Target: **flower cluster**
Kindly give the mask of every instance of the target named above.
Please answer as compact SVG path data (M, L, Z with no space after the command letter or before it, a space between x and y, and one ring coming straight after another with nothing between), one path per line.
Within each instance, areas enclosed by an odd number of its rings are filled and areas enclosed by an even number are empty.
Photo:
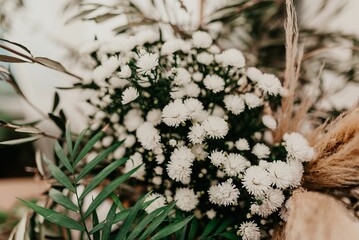
M271 135L277 127L277 122L272 114L279 105L281 97L286 92L278 78L274 75L262 72L257 68L245 66L246 62L242 53L235 49L221 50L214 44L210 34L198 30L190 40L173 39L163 42L157 34L150 32L127 37L121 36L108 42L92 44L88 51L99 64L94 70L91 83L82 87L96 89L89 102L98 109L91 117L94 129L109 123L113 136L102 140L101 148L106 148L112 141L126 139L124 145L115 151L113 158L130 157L123 171L127 172L138 166L142 165L134 175L133 184L144 183L148 190L152 190L149 200L157 198L148 208L148 213L175 200L177 208L185 212L191 212L204 221L215 218L232 218L237 222L233 226L242 239L258 239L270 230L282 207L294 188L300 185L303 169L303 162L310 161L315 153L304 137L298 133L287 133L281 143L275 143Z

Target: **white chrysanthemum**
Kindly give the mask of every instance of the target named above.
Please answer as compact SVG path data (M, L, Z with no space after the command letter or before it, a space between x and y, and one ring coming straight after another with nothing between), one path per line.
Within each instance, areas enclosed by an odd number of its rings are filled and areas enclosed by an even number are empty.
M292 184L293 178L293 172L291 171L295 170L289 164L282 161L277 161L270 163L267 169L269 173L269 175L273 183L277 188L284 189L288 188Z
M263 100L254 94L252 93L245 93L243 97L245 102L249 109L252 109L260 106L263 105Z
M241 51L240 51L236 49L227 49L220 54L216 55L216 61L226 67L228 66L232 66L237 68L241 68L245 66L245 59Z
M224 138L227 134L229 130L229 127L227 122L222 118L215 116L209 116L202 124L205 130L207 135L211 138L216 139Z
M292 177L290 187L294 188L300 186L304 170L302 163L298 161L292 160L289 163L289 164L291 167L291 171Z
M186 69L182 68L177 68L175 69L174 70L175 75L174 79L174 83L178 85L183 85L189 83L191 80L191 76L189 72Z
M161 110L157 109L153 109L148 112L146 117L146 121L151 123L154 126L156 126L161 123L162 119L162 114Z
M202 144L195 144L191 149L194 154L196 158L196 159L201 161L206 159L208 156L208 152L205 151L205 149L206 145Z
M247 140L243 138L238 139L235 143L235 147L239 150L242 151L246 150L250 150L250 148L249 144Z
M217 213L216 212L214 209L209 209L211 210L206 211L206 215L210 220L215 218Z
M313 159L315 153L313 148L309 146L309 143L301 134L294 132L290 133L286 133L283 138L285 141L285 147L288 153L287 159L292 160L297 160L301 162L305 162L309 161Z
M191 168L194 160L195 156L190 149L184 146L178 148L176 148L171 155L170 160L170 161L167 166L167 172L170 178L176 181L179 181L183 183L189 181L192 170Z
M263 115L262 120L263 124L268 128L272 130L275 130L277 127L277 123L273 116L271 115Z
M192 74L193 80L196 82L201 82L203 79L203 74L200 72L196 72Z
M101 65L94 69L93 74L93 78L95 82L96 83L100 85L102 84L104 80L112 75L117 69L120 65L120 62L118 58L114 56L101 62Z
M184 88L182 87L184 86L178 87L180 86L174 86L171 88L170 97L173 99L181 99L185 97L186 93Z
M189 83L185 85L184 86L184 91L186 96L196 98L200 95L201 90L199 86L196 83L192 82L190 83Z
M134 172L131 176L140 180L146 180L144 179L145 171L145 163L144 165L143 162L142 156L140 153L136 152L136 153L129 157L129 160L127 160L125 165L124 172L126 173L139 166L142 164L143 164L142 166Z
M172 127L176 127L187 120L189 117L189 113L188 109L181 99L176 99L175 101L170 103L163 108L162 113L162 119L165 124Z
M129 103L133 101L139 97L139 94L136 88L132 87L129 87L123 91L122 95L122 99L121 103L124 105Z
M254 82L258 82L262 77L263 73L258 69L254 67L249 67L246 72L248 77Z
M190 143L197 144L201 144L204 140L206 133L204 128L200 124L196 123L191 127L190 126L190 130L188 134L188 139L192 142Z
M225 83L223 79L217 75L207 75L203 81L204 84L207 89L212 91L212 92L216 93L220 92L224 90L224 87Z
M204 108L202 102L194 98L189 98L184 101L184 103L188 110L188 115L189 113L190 118L194 118L200 114L203 110Z
M123 78L127 78L131 77L132 73L131 68L127 65L123 66L121 66L121 71L117 73L118 77Z
M197 32L193 33L192 38L193 45L198 48L206 48L210 47L213 41L211 35L209 33L202 31L195 31Z
M109 84L113 89L118 88L122 89L123 88L129 84L129 81L125 79L114 76L112 76L108 81Z
M148 214L156 210L157 209L162 207L166 205L166 200L164 196L160 194L156 193L153 193L146 197L146 198L144 202L148 202L149 201L154 200L153 202L145 208L145 210ZM155 200L153 199L157 199Z
M228 176L232 177L236 177L240 174L244 172L246 168L250 166L250 162L241 155L239 154L233 153L229 153L231 154L228 154L227 158L223 163L224 170Z
M265 218L269 216L269 215L273 213L273 212L265 202L262 202L262 204L255 203L251 205L250 210L252 214L255 214Z
M196 207L199 202L198 198L194 192L194 190L193 189L185 188L178 188L174 197L174 200L177 201L176 204L177 207L182 210L188 212L196 208Z
M256 223L255 223L252 221L248 222L243 222L240 226L238 233L242 238L244 240L259 240L260 238L260 230Z
M272 74L268 74L264 73L258 81L258 87L265 93L269 95L277 95L281 92L282 86L280 80L274 75Z
M169 55L173 53L182 49L184 45L184 41L180 39L172 39L167 41L162 45L161 52L162 55Z
M214 204L226 206L233 205L237 205L238 203L238 198L240 194L239 190L236 187L232 182L232 179L229 179L225 182L223 182L217 185L211 186L209 190L208 191L209 197L209 201Z
M143 147L148 150L152 150L159 146L161 138L159 132L151 123L147 122L144 123L139 126L139 127L136 131L136 136Z
M211 159L212 164L216 166L217 167L218 167L226 161L227 161L227 159L226 154L222 151L221 151L215 150L217 151L212 151L211 155L209 157L210 161Z
M213 61L214 60L214 56L211 54L206 52L202 52L197 55L196 56L197 61L202 64L206 65L210 65Z
M269 206L267 207L273 211L273 212L278 210L283 205L285 198L284 194L283 193L280 189L269 189L266 194L266 197L264 202Z
M257 197L263 196L268 189L269 189L272 182L270 177L267 171L265 171L262 167L258 166L251 166L246 170L242 183L249 193Z
M238 115L242 112L243 112L245 107L243 99L240 96L236 95L226 95L224 98L224 102L226 109L233 113L234 115Z
M132 109L125 115L124 120L124 125L129 132L132 132L136 130L144 121L142 117L142 113L141 110L137 109Z
M131 135L127 135L125 139L124 146L127 148L131 148L136 142L136 137L134 135L130 134Z
M226 114L226 111L221 107L217 105L215 105L211 113L211 115L221 117L219 118L223 118Z
M268 158L270 154L270 150L269 147L264 144L260 143L258 143L253 147L252 152L252 153L258 157L259 159L263 159Z
M156 54L150 53L146 53L139 58L136 65L138 67L137 71L142 74L147 74L151 72L158 64L158 57Z

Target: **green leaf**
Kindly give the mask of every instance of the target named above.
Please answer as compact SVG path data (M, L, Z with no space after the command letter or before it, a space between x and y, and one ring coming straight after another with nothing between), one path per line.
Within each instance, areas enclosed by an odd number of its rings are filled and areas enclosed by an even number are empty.
M60 102L60 98L58 93L56 91L55 93L53 103L52 112L54 112L58 106L59 102Z
M111 194L111 198L112 198L114 202L121 211L125 210L125 208L122 203L117 196L113 193Z
M58 142L55 142L55 152L58 157L63 165L72 173L74 173L74 170L66 154Z
M165 219L172 210L174 207L176 202L172 202L164 212L157 218L152 222L146 230L141 236L141 237L138 239L143 240L147 239L148 235L149 237Z
M209 235L217 226L221 221L220 219L214 219L210 221L205 228L201 236L200 235L200 239L201 239Z
M9 140L0 142L0 145L14 145L26 143L30 142L35 141L41 138L41 136L32 136L34 137L20 138L22 139Z
M157 240L162 239L167 236L168 236L173 233L181 229L190 221L191 221L194 216L190 216L182 220L178 221L175 222L162 229L150 239L153 240Z
M219 226L215 232L215 234L219 234L220 233L228 227L233 221L232 219L228 219L224 221L223 221Z
M142 205L143 203L150 193L145 194L147 195L141 197L131 209L129 214L128 216L122 225L116 237L116 240L120 240L125 239L127 235L130 231L131 230L131 226L136 218L138 214L138 212L142 209Z
M49 195L53 200L67 209L77 212L79 211L79 208L67 197L61 192L57 190L52 188L49 192Z
M128 214L129 216L130 209L127 209L118 213L116 213L114 221L114 223L118 223L118 222L122 221L127 218ZM105 226L106 220L100 223L89 232L91 234L92 234L100 230Z
M110 236L111 232L111 230L113 223L115 219L116 211L117 208L116 203L113 203L107 215L105 224L104 224L102 232L102 240L108 240Z
M23 200L19 199L22 203L32 209L37 213L42 216L48 221L54 223L63 227L76 230L83 231L85 230L83 226L79 223L73 219L69 217L56 212L50 209L45 208L37 205L28 201Z
M73 154L73 147L71 135L71 129L69 125L68 124L66 130L65 134L66 138L66 142L68 150L68 151L71 157Z
M99 223L97 212L96 210L92 212L94 213L92 215L93 223L93 227L97 226ZM93 240L100 240L100 232L97 232L93 234Z
M117 142L102 152L87 164L84 167L76 178L76 182L78 182L84 177L95 167L110 154L118 148L123 142L124 141L119 141L121 142Z
M188 237L188 239L194 239L197 232L198 227L198 223L197 219L193 219L193 221L192 221Z
M74 148L72 153L71 158L74 159L74 158L77 153L79 146L81 143L86 133L88 132L89 128L85 128L87 129L82 130L78 137L77 137Z
M147 225L153 221L157 216L167 208L168 208L168 206L164 206L155 210L149 214L138 223L126 240L131 240L136 239L141 232L145 229Z
M121 176L114 180L104 188L101 192L94 200L90 205L85 213L84 212L83 218L86 219L99 205L103 203L103 202L118 186L129 178L135 171L143 165L141 165L133 169L127 173Z
M84 157L92 148L95 144L97 142L105 135L104 131L100 131L92 137L86 144L83 149L82 149L74 162L74 166L76 166ZM76 149L76 144L75 147Z
M64 186L72 192L76 193L75 192L75 188L72 184L68 177L56 166L48 160L45 157L45 162L46 162L50 171L55 179Z
M240 237L235 234L231 232L224 232L218 235L221 236L227 239L232 240L237 240L241 239Z
M112 162L111 164L106 167L92 179L90 183L87 185L79 198L80 201L89 193L99 184L112 172L128 160L126 158L122 158L122 159Z

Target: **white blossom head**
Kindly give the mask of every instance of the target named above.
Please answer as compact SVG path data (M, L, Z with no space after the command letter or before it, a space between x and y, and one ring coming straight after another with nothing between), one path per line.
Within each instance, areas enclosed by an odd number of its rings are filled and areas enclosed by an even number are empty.
M164 196L160 194L156 193L151 193L151 194L147 196L144 202L148 202L149 201L154 200L151 204L146 207L145 210L148 214L166 205L166 200Z
M211 46L213 41L212 38L209 33L202 31L197 31L193 33L192 38L192 42L195 47L200 48L207 48Z
M243 240L260 240L260 230L256 223L255 223L252 221L248 222L243 222L240 226L238 231L237 234L241 236Z
M277 123L273 116L271 115L263 115L262 117L262 121L264 125L268 128L272 130L275 130L277 127Z
M220 76L216 75L207 75L203 81L204 84L206 88L214 93L217 93L223 91L224 89L225 82L224 81Z
M207 135L209 138L218 139L224 138L227 134L229 130L229 127L227 122L222 118L215 116L209 116L202 124L205 130Z
M285 145L288 155L288 160L296 160L302 162L307 162L313 159L315 153L313 148L309 146L308 142L301 134L296 132L293 132L288 134L288 133L284 135Z
M196 207L199 202L197 195L195 194L193 189L187 188L178 188L176 191L174 198L174 199L176 202L176 206L180 209L187 212L191 211L196 208Z
M214 204L223 206L236 205L238 204L238 198L240 194L240 193L237 187L232 183L232 179L229 179L225 182L223 182L217 185L211 186L209 190L208 191L209 197L209 201Z
M243 99L240 96L236 95L226 95L224 98L224 102L226 109L233 113L234 115L238 115L243 112L245 107Z
M158 63L158 56L155 54L151 53L147 53L141 56L140 57L137 62L136 65L138 67L137 71L141 74L143 74L148 75L151 71L157 67Z
M280 94L282 87L280 80L279 80L275 75L266 73L262 75L258 82L258 87L265 93L269 95L275 95L273 96Z
M272 183L271 179L267 171L262 168L263 167L257 166L252 166L247 169L243 178L242 183L249 193L257 197L263 196L270 187Z
M216 55L216 61L226 67L230 66L238 68L241 68L245 66L245 59L241 51L231 48L233 49L228 49L219 54Z
M145 168L145 163L144 165L143 163L143 159L141 154L137 152L136 153L130 156L125 165L124 172L126 173L143 164L137 171L136 171L130 176L140 180L144 180L144 177L146 173Z
M250 166L250 162L241 155L239 154L233 153L229 153L226 160L223 163L224 170L227 175L231 177L236 177L240 174L244 172L246 168Z
M136 131L136 136L143 147L148 150L152 150L159 146L161 138L160 135L159 131L150 123L148 122L144 122L144 123L140 125Z
M250 148L249 144L247 140L243 138L238 139L235 143L235 147L239 150L241 151L250 150Z
M123 91L122 95L122 99L121 103L124 105L129 103L133 101L139 97L139 93L138 93L137 89L131 86L132 87L129 87Z
M224 163L226 160L227 162L227 158L226 154L222 151L215 150L217 151L213 151L209 157L209 158L214 166L218 167Z
M270 150L269 147L264 144L260 143L258 143L253 147L252 152L252 153L258 157L259 159L263 159L268 158L270 154Z
M167 105L166 105L162 111L162 121L167 125L171 127L176 127L187 120L189 117L189 113L188 109L181 99L174 100L176 101L171 102Z
M245 102L248 107L248 109L252 109L263 105L263 99L259 98L259 97L252 93L245 93L243 97Z

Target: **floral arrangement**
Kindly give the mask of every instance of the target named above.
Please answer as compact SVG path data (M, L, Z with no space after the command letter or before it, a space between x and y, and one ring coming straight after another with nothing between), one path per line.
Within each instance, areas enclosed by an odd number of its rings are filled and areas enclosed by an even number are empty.
M281 142L274 142L272 134L278 125L272 113L278 108L281 98L287 91L275 75L264 73L254 67L246 67L243 53L236 49L220 50L207 32L197 30L189 40L173 39L163 42L155 32L147 31L131 36L120 36L102 44L97 43L85 47L98 63L93 71L92 82L82 87L95 86L95 92L88 101L98 109L91 118L94 129L109 125L112 136L107 136L97 148L105 150L113 141L125 139L124 145L120 147L114 152L113 157L118 158L125 156L130 158L122 171L127 172L141 165L138 171L133 174L133 184L143 183L150 190L154 192L148 199L156 199L147 210L150 212L176 200L176 207L184 212L194 213L196 217L207 222L212 219L233 220L232 226L243 239L260 239L260 229L265 231L268 236L279 216L285 219L285 203L293 191L300 185L303 172L303 164L313 159L314 151L303 136L296 132L287 132Z

